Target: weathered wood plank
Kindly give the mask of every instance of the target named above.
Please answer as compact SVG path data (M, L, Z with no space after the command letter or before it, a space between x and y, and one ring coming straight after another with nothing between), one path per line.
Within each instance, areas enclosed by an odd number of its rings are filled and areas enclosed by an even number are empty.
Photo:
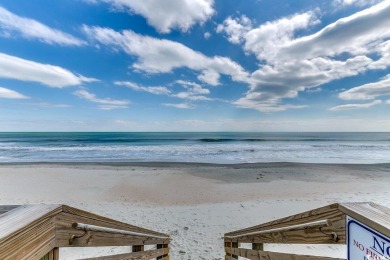
M107 223L102 223L97 220L92 220L85 217L73 215L68 213L61 213L56 216L56 247L76 247L80 246L84 247L103 246L122 246L139 245L166 244L170 242L170 238L164 239L160 239L142 236L119 234L100 232L88 231L86 236L80 238L74 239L72 245L69 244L69 240L72 235L78 236L82 236L86 232L82 230L73 229L72 224L76 222L80 222L89 223L95 225L101 225Z
M58 247L90 247L113 246L129 246L134 244L139 245L141 244L146 245L151 245L159 243L166 242L164 240L160 240L151 238L142 238L133 236L125 235L110 234L98 232L89 232L87 235L80 238L74 239L72 245L69 244L69 240L72 235L76 235L78 236L83 235L83 232L72 232L68 230L60 230L56 229L56 239L55 245Z
M390 209L386 207L373 203L342 203L339 207L341 211L350 216L372 228L381 233L389 237L390 237Z
M225 241L238 241L241 243L301 243L324 244L345 244L346 237L345 230L345 219L344 215L340 215L337 220L333 218L332 226L320 229L319 228L280 232L275 233L255 235L245 236L237 238L231 239L225 237ZM338 241L335 241L331 235L332 231L336 233L338 237Z
M58 205L28 205L18 207L2 215L0 219L0 259L40 259L54 247L55 226L53 217L61 211L61 207Z
M94 225L99 225L111 228L120 229L137 232L147 233L156 235L161 236L169 236L167 235L162 233L147 229L136 226L121 222L105 217L88 212L64 205L62 206L64 214L65 213L69 213L70 215L82 217L84 219L89 220L86 223ZM73 222L77 222L79 221L75 221Z
M138 232L143 234L113 234L108 232L88 231L87 235L75 240L72 246L121 246L138 245L140 249L142 245L159 244L167 244L171 241L168 235L150 230L141 228L76 209L67 206L59 205L27 205L16 207L7 207L7 213L2 214L0 218L0 259L39 259L52 251L51 260L57 260L59 256L58 252L58 247L65 246L69 246L69 238L73 235L79 236L86 232L82 230L76 230L71 226L75 222L81 222L113 229ZM149 236L163 236L168 238L152 238ZM166 253L162 258L169 259ZM2 207L4 212L6 207Z
M113 255L98 257L81 259L84 260L144 260L148 260L169 254L169 248L163 248L161 249L151 250L136 252L124 254L122 254Z
M1 217L0 226L0 245L2 245L3 241L9 237L28 229L32 226L39 224L61 212L61 207L58 205L27 205L25 206L21 206L5 214Z
M225 240L234 242L238 241L242 243L299 243L328 244L328 243L335 244L345 244L345 213L341 212L333 207L321 208L322 209L303 213L304 218L299 218L299 214L277 221L270 222L238 231L225 234ZM329 220L332 226L320 228L310 228L299 230L295 230L279 232L272 232L266 233L269 231L276 230L279 228L287 228L291 226L299 225L311 222L317 221L320 220ZM230 238L226 236L235 236L260 231L264 231L264 234L244 236L237 238ZM323 233L330 234L333 232L337 233L338 239L336 242L330 235L326 235Z
M55 239L55 228L54 219L52 218L39 224L31 226L29 229L25 229L24 232L18 234L10 237L0 245L0 259L15 259L19 260L24 259L39 259L48 253L54 247Z
M282 253L272 252L253 250L249 249L237 248L225 248L225 251L231 254L238 255L238 256L253 260L344 260L346 259L334 258L325 257L317 256L301 255Z
M224 236L227 238L232 239L239 238L245 236L259 235L264 234L281 233L291 231L301 230L312 229L328 227L332 225L332 223L328 220L319 220L321 221L309 222L301 224L289 225L290 226L276 228L257 231L247 233L239 235L233 236Z
M233 236L256 231L285 227L291 225L301 224L315 221L319 220L328 219L332 222L332 216L335 217L341 214L338 208L338 204L333 204L328 206L308 211L287 217L272 221L262 224L250 227L232 232L226 233L225 236Z

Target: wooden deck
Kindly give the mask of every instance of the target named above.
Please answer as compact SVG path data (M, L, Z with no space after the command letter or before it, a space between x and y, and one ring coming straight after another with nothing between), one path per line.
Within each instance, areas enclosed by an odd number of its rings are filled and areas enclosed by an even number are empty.
M373 203L347 203L333 204L266 223L233 232L226 233L224 237L226 254L225 259L236 259L240 256L248 259L257 260L263 259L272 260L325 260L334 259L341 260L343 259L325 257L269 252L263 250L265 243L294 244L346 244L346 217L347 215L361 222L387 236L390 236L390 209ZM240 243L252 243L252 249L239 248Z
M169 235L131 225L68 206L64 205L11 205L7 206L0 206L0 259L35 259L56 260L59 256L59 247L89 247L112 246L133 246L133 253L108 256L104 256L92 259L158 259L169 259L169 249L168 245L170 241ZM144 251L144 245L156 245L157 249L153 250Z

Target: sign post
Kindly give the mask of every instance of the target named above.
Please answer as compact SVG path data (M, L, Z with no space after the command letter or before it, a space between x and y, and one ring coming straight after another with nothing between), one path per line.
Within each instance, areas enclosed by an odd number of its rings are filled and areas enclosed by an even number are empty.
M355 219L351 217L347 216L347 250L348 260L390 260L390 238L369 227Z

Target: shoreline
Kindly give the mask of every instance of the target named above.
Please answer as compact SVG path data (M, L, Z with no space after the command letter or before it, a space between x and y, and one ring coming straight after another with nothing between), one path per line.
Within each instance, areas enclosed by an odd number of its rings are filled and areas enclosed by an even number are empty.
M233 163L214 163L192 162L180 162L160 161L130 162L132 161L116 162L111 162L67 161L39 161L33 162L0 162L0 166L15 166L38 165L58 165L69 166L74 165L97 166L127 167L128 166L151 167L165 167L196 166L219 167L228 167L251 168L258 168L262 166L283 166L287 167L296 166L324 165L325 166L390 166L390 162L382 163L340 163L304 162L291 162L287 161L283 162L275 161L275 162Z

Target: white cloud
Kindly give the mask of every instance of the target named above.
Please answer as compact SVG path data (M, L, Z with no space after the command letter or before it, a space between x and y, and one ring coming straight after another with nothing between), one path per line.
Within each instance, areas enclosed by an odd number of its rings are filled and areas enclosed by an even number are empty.
M313 25L319 23L314 12L308 12L266 23L248 32L241 37L244 41L243 47L246 52L255 54L257 58L263 65L251 75L250 87L245 96L235 102L239 107L251 108L266 112L283 110L297 107L284 104L284 99L296 97L299 93L308 89L314 88L337 79L354 76L371 69L386 69L390 64L390 29L390 1L386 1L328 25L318 32L307 36L297 37L298 32L303 33Z
M211 37L211 33L209 32L205 32L204 34L204 38L207 39L209 39Z
M204 88L200 85L196 83L188 81L180 80L178 80L174 82L180 85L186 89L190 94L197 95L209 94L210 92L209 90Z
M344 91L339 94L339 98L347 100L371 100L381 96L389 96L390 94L390 74L389 74L381 80L377 82L365 84L357 87L352 88L348 90Z
M308 12L302 13L283 18L263 24L258 27L248 31L242 37L244 41L244 49L246 52L255 54L258 59L270 61L276 58L280 59L278 52L287 45L293 41L293 37L298 30L302 30L319 23L315 11L310 11Z
M369 108L376 105L380 104L383 102L380 100L374 100L373 102L361 104L347 104L334 107L333 107L328 110L334 111L347 110L358 109Z
M8 89L9 88L0 87L0 98L15 99L27 99L28 97L15 91Z
M200 85L196 83L182 80L178 80L173 83L179 85L186 90L174 93L166 87L159 86L155 87L148 87L142 86L133 82L125 81L116 81L114 84L127 87L136 91L142 91L158 95L165 95L176 98L194 101L210 101L211 99L205 96L211 92Z
M122 11L126 11L132 14L135 13L144 16L150 25L162 33L168 33L173 29L177 28L184 32L188 31L191 27L197 23L203 23L209 19L215 12L213 8L214 0L163 0L165 1L157 0L97 0L91 1L89 0L90 3L105 2L110 4L117 10Z
M192 104L188 103L164 103L163 105L168 107L172 107L180 109L192 109L196 107Z
M1 34L6 35L11 35L15 33L19 33L23 37L29 39L34 39L50 44L66 45L75 46L80 46L86 44L85 42L71 35L66 33L59 30L54 29L35 20L23 17L17 15L12 13L6 9L0 6L0 30Z
M333 5L336 6L344 6L342 7L348 6L355 5L360 7L374 4L379 2L382 0L333 0Z
M126 100L115 100L108 98L100 99L102 98L97 98L95 94L90 93L86 90L85 89L81 89L79 90L74 92L75 95L79 97L87 100L91 102L97 103L99 104L98 108L104 110L108 110L122 108L127 108L130 103L130 101Z
M127 81L117 81L113 83L120 86L125 86L131 89L138 91L143 91L158 95L168 95L172 92L166 87L160 86L153 86L149 87L141 86L135 83Z
M390 26L390 1L384 1L384 2L356 13L348 17L343 18L327 26L318 32L314 34L296 39L288 43L285 47L280 50L279 58L288 55L285 59L294 58L308 59L327 56L334 57L340 54L346 53L354 56L367 54L376 50L377 46L390 36L390 32L388 29Z
M84 26L83 27L84 32L91 38L102 44L121 49L129 55L138 57L137 62L133 64L133 68L140 71L144 71L150 73L168 73L177 68L181 68L185 67L195 71L200 71L201 73L198 79L210 85L219 85L218 81L220 74L231 76L232 80L244 82L248 82L248 73L238 64L228 58L218 56L208 57L199 52L193 50L180 43L173 41L163 39L159 39L141 35L129 30L118 32L108 28L94 27Z
M71 106L72 105L64 104L56 104L44 102L41 102L37 103L23 103L23 105L27 105L39 107L44 108L70 108Z
M196 83L182 80L177 80L175 83L185 88L186 90L187 91L180 92L172 95L172 97L176 97L178 98L185 99L193 101L206 101L211 100L211 99L203 95L207 95L211 92L209 90L204 88L200 85Z
M83 76L74 74L68 70L60 67L47 64L44 64L12 56L0 52L0 78L7 78L19 80L24 81L28 81L37 82L50 87L54 87L61 88L63 87L80 85L84 82L92 82L98 80L91 78L87 78Z
M224 33L227 37L228 41L234 44L238 44L242 42L243 40L244 35L251 30L252 30L252 22L247 16L243 15L241 17L235 18L229 17L225 19L223 23L218 25L216 29L217 34L218 33Z
M200 75L198 75L197 79L212 86L216 86L220 85L219 81L220 77L220 74L217 72L213 70L210 70L206 69L205 71L204 69Z
M233 102L233 104L239 107L244 108L248 108L257 110L261 112L277 112L284 111L290 109L300 109L308 107L305 105L300 105L282 104L279 99L273 98L275 99L270 99L263 101L259 101L254 95L257 93L252 93L245 96L245 97Z

